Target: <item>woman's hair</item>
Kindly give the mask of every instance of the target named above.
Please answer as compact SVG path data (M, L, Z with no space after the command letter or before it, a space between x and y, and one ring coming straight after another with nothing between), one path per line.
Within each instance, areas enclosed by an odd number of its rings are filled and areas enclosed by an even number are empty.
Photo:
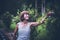
M20 20L23 21L25 20L24 15L24 14L28 14L29 16L29 12L27 11L22 11L20 15ZM27 19L27 21L28 21L28 20Z

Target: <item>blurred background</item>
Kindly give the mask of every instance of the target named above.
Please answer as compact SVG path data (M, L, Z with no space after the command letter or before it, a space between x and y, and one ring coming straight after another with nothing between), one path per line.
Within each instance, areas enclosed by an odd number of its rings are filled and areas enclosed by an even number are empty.
M30 15L31 15L29 22L30 21L38 21L38 22L49 12L53 14L47 18L46 18L44 23L36 27L33 27L31 28L32 32L31 30L31 35L30 40L60 40L60 1L58 0L0 0L0 40L13 40L13 35L12 35L14 30L16 26L16 23L20 21L20 20L19 16L21 11L26 10L28 10ZM16 35L16 37L17 37L17 36Z

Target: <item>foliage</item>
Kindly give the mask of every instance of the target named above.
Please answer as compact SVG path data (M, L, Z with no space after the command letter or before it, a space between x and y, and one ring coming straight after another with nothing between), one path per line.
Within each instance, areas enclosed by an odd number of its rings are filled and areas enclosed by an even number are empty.
M15 29L17 22L21 21L20 20L19 14L20 16L19 9L17 12L17 15L15 16L12 15L12 19L10 27L10 29Z
M1 11L0 9L0 28L5 28L13 30L15 29L16 23L20 21L20 20L19 16L21 11L26 10L28 10L31 16L30 18L31 20L29 21L38 21L38 22L42 19L40 18L44 18L41 16L41 9L40 11L41 7L41 1L43 0L37 0L37 9L35 7L35 2L36 0L29 0L31 1L27 0L3 0L5 1L0 0L0 5L1 3L0 7ZM32 27L31 30L32 30L31 33L31 40L60 40L60 36L59 38L60 34L60 30L59 32L60 28L59 30L60 26L60 17L59 19L60 15L60 10L59 12L60 8L60 4L59 6L60 1L58 0L45 0L46 4L45 2L45 8L47 13L49 10L54 10L54 14L50 17L49 17L46 19L44 20L46 20L45 23L42 24L36 27ZM35 17L35 10L37 10L38 10L37 14L39 15L37 17Z

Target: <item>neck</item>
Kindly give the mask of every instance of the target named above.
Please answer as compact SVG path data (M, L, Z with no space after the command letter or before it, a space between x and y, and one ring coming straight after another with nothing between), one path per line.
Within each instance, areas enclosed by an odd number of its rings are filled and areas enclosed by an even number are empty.
M29 21L26 20L24 20L23 23L25 24Z

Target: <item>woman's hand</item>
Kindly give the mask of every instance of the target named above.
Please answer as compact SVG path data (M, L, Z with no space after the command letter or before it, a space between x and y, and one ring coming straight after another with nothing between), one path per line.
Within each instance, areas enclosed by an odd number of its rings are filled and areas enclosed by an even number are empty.
M40 20L41 24L44 23L46 17L45 17L43 18L42 18L41 22Z
M14 38L15 36L14 32L13 34L12 34Z
M15 35L14 32L13 34L12 32L11 35L14 39Z

